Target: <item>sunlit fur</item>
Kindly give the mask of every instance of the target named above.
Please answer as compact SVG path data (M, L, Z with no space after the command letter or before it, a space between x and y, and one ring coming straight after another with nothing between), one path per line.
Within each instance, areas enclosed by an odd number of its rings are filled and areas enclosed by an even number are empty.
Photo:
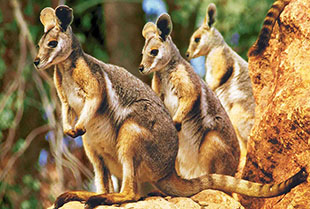
M206 59L205 65L206 71L205 80L209 86L217 95L228 114L237 134L241 149L241 163L239 169L239 173L244 166L247 152L247 143L253 124L254 126L255 110L255 103L252 90L252 86L248 71L248 63L237 54L232 48L227 45L219 31L208 21L211 19L213 24L215 18L216 8L214 4L210 4L207 9L204 23L195 31L191 37L188 49L186 55L188 59L190 59L205 55Z
M177 168L181 176L188 178L197 177L209 173L216 173L234 175L238 166L239 158L239 144L233 128L229 119L225 111L220 102L214 94L193 70L189 63L184 60L180 55L179 51L168 33L164 40L160 35L162 32L159 23L157 22L159 26L148 24L145 27L143 33L146 39L142 54L143 54L141 65L143 69L142 73L148 74L154 72L152 83L152 88L164 102L170 113L175 124L181 126L179 134L179 150L177 160ZM150 52L153 49L159 49L157 56L153 56ZM169 19L163 20L169 22Z
M51 8L46 10L40 18L46 30L40 42L38 55L34 62L37 69L42 70L54 64L54 80L57 92L62 105L63 132L73 137L82 135L84 149L94 168L97 192L77 191L69 191L62 194L56 199L54 208L59 208L69 201L80 201L85 203L85 208L94 208L98 205L120 203L138 200L140 197L138 183L149 182L155 185L165 193L172 195L189 196L197 193L203 189L210 188L220 189L228 192L235 189L241 193L247 194L274 195L289 191L291 187L301 182L304 172L300 173L284 184L264 186L243 181L227 176L210 175L200 178L189 180L182 179L175 172L175 162L178 149L178 141L177 132L168 111L162 102L148 86L121 67L104 63L83 52L82 48L72 32L70 25L73 18L72 9L64 5L57 7L55 11ZM113 193L113 187L111 181L111 173L122 180L122 185L119 193ZM59 48L55 47L53 49L45 44L50 37L58 41ZM250 185L254 189L250 194L246 189ZM261 187L265 188L262 194ZM49 18L54 16L58 19Z

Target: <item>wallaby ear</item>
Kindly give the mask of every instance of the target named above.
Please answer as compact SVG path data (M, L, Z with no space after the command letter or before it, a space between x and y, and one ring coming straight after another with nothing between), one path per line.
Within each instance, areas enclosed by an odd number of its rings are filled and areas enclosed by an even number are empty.
M170 34L172 31L172 22L170 16L166 13L164 13L157 19L156 24L158 31L157 31L159 36L165 41L166 41L166 39Z
M52 28L55 27L56 23L55 18L55 10L50 7L47 7L43 9L40 14L40 20L44 27L44 32L46 32Z
M65 30L66 32L68 25L69 27L73 20L73 10L69 7L65 5L60 5L55 9L55 13L57 18L57 23L61 30L65 32Z
M213 3L209 4L209 5L207 9L206 14L204 21L204 25L209 27L210 28L211 28L215 21L216 11L216 5Z
M149 22L147 23L146 23L142 31L142 34L145 39L149 38L151 35L155 34L157 30L156 26L153 22Z

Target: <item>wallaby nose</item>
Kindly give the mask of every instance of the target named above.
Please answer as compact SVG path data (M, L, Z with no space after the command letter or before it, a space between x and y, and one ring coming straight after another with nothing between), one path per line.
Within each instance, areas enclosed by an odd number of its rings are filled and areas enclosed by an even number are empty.
M185 58L189 58L190 54L189 52L186 52L185 56L187 57Z
M139 67L139 71L142 72L143 72L144 68L145 67L141 64Z
M38 66L40 62L40 58L36 58L33 63L34 63L35 66Z

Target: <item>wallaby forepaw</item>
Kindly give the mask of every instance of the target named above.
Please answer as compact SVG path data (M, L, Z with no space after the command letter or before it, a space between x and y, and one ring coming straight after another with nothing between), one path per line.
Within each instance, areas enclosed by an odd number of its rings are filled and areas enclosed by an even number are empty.
M54 204L54 209L56 209L60 208L66 203L72 201L81 201L79 202L86 201L75 194L70 192L66 192L64 193L57 197L57 198Z

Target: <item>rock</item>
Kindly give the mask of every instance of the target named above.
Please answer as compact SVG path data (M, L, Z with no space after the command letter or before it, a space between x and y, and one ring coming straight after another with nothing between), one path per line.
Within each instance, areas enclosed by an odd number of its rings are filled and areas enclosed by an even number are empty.
M100 206L95 209L147 209L203 209L244 209L239 202L238 202L230 196L220 191L210 190L206 190L197 194L190 198L182 197L149 197L143 200L135 202L129 203L125 203L121 205L105 206ZM65 204L61 209L84 209L84 204L79 202L73 201ZM48 208L52 209L53 207Z
M205 209L220 209L218 208L225 209L244 209L244 207L237 201L230 196L223 192L215 190L205 190L195 195L190 199L192 199L196 202L200 204Z
M297 172L302 166L306 166L309 173L310 163L310 18L309 14L310 8L310 0L294 0L287 5L280 17L280 24L276 23L268 46L265 51L261 56L253 57L249 57L249 70L253 85L253 91L257 105L255 123L252 130L248 146L248 152L246 165L243 172L243 178L253 181L265 183L274 182L280 182L288 178ZM304 183L294 188L289 194L274 198L262 199L241 197L241 203L246 208L297 208L310 208L310 183Z

